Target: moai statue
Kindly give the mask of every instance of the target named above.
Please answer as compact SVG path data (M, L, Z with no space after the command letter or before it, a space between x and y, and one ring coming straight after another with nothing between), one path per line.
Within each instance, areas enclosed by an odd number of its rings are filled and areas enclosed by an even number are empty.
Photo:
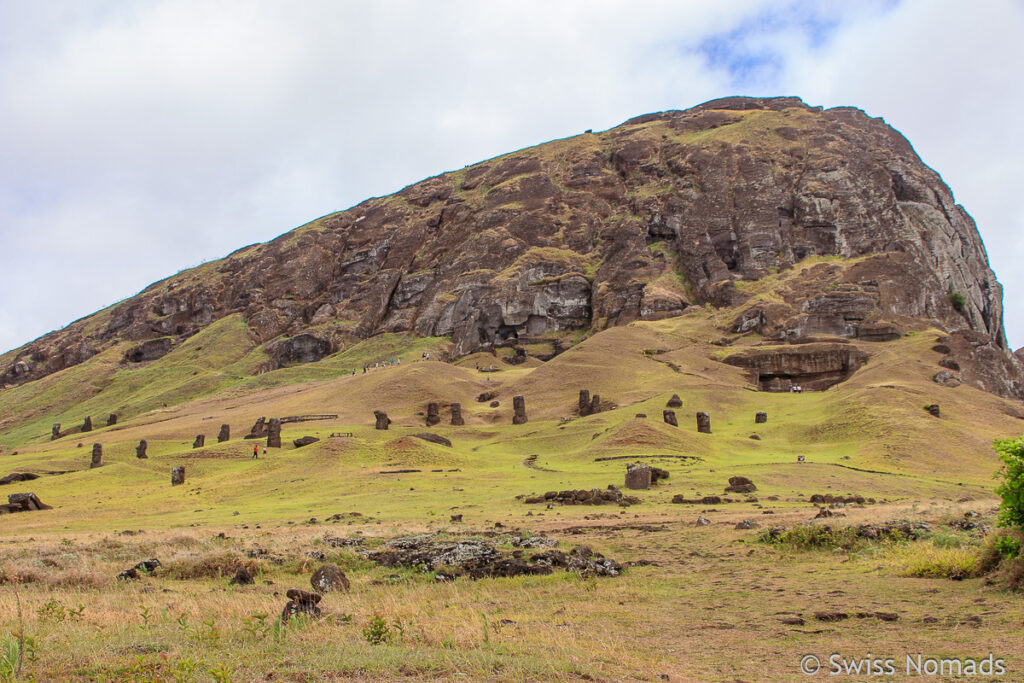
M230 440L230 428L228 424L222 424L219 432L217 437L218 443L224 442Z
M937 417L941 417L941 412L939 404L931 404L926 407L926 409L932 416Z
M107 426L113 426L117 424L117 415L113 413L108 415L107 422Z
M525 398L521 395L513 396L513 406L514 410L513 423L517 425L526 423L528 421L525 409Z
M56 440L60 438L61 434L60 430L61 426L61 423L53 423L51 430L51 440Z
M250 439L266 437L266 417L259 417L256 421L251 429L249 434L244 438Z
M674 410L666 409L663 412L663 416L664 422L673 426L678 427L678 423L676 415Z
M90 468L95 468L99 467L103 465L102 460L102 445L98 443L93 445L92 452Z
M388 430L389 426L391 422L386 413L382 411L374 411L374 415L376 422L375 429L380 430Z
M281 419L276 417L271 419L267 424L267 447L281 448Z
M137 459L146 459L148 458L147 454L148 442L144 439L139 442L136 448Z
M590 414L591 403L589 390L585 389L580 389L579 396L578 411L580 416L586 416Z
M627 465L627 470L625 478L625 487L629 489L649 489L652 481L652 471L650 467L644 464Z
M81 430L83 432L91 432L93 428L92 423L91 417L87 416L84 420Z
M461 403L451 403L451 425L456 426L463 426L465 423L461 411Z
M438 403L434 402L430 402L427 407L426 426L434 426L440 422L439 409Z
M667 403L667 407L672 408L677 408L682 407L683 404L681 399L677 394L673 394Z
M600 412L600 395L594 394L592 398L589 413L592 414L596 414Z
M184 466L176 466L171 468L171 482L172 486L175 486L184 484L185 478L185 470Z
M205 436L201 434L197 435L193 444L193 448L195 449L204 447L205 443Z
M766 412L761 411L756 413L755 418L755 423L759 424L767 422L768 417Z
M696 412L697 430L700 433L711 433L711 426L709 413L704 412Z

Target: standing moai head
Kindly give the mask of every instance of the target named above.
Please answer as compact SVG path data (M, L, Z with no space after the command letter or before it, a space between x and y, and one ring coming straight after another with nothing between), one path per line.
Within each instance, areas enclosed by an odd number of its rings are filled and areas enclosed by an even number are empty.
M56 440L60 438L61 434L60 427L61 429L61 423L53 423L51 430L51 440Z
M525 398L521 395L513 396L513 407L514 409L513 424L523 424L528 421L525 409Z
M434 426L440 422L439 411L439 405L435 402L429 402L427 408L426 426Z
M271 419L267 424L267 447L281 448L281 419L276 417Z
M589 409L590 414L596 414L600 412L600 395L594 394L591 400L590 411Z
M376 422L375 429L380 430L388 430L391 421L385 412L377 410L373 412Z
M113 426L117 424L117 415L113 413L108 415L107 422L107 426Z
M148 442L144 439L143 440L141 440L136 448L137 458L142 459L148 458L147 453Z
M941 412L939 404L931 404L926 406L926 410L934 417L941 417Z
M677 408L682 407L683 404L681 399L677 394L673 394L667 403L667 407L673 408Z
M84 420L81 430L83 432L91 432L93 428L92 423L91 417L87 416Z
M711 426L709 413L704 412L696 412L697 430L700 433L711 433Z
M591 405L589 389L581 389L579 393L578 411L580 416L586 416L590 414Z
M197 435L193 444L193 448L195 449L204 447L205 443L205 436L201 434Z
M171 468L171 482L172 486L175 486L184 484L185 478L185 470L184 466L176 466Z
M767 413L762 411L756 413L755 418L755 423L766 423L768 418Z
M625 487L629 489L649 489L652 481L652 471L650 467L644 464L627 465L627 470L625 478Z
M219 443L227 441L230 439L230 428L228 424L222 424L219 431L217 439Z
M674 410L664 409L663 412L663 418L665 423L678 427L677 418Z
M249 435L245 438L262 438L266 436L266 417L259 417L256 421L251 429Z
M456 426L462 426L465 424L462 416L460 403L451 403L451 425Z
M94 468L99 467L103 465L102 460L102 445L98 443L93 445L92 451L90 468Z

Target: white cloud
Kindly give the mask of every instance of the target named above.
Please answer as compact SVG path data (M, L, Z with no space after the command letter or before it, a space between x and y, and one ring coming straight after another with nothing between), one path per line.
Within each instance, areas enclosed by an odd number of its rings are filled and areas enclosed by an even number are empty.
M588 128L603 129L645 112L684 107L742 90L749 94L797 94L814 104L854 104L897 125L953 187L959 200L975 215L1007 292L1011 340L1024 345L1024 310L1013 306L1024 286L999 259L1021 254L1024 219L1011 190L1024 179L1020 162L1021 138L1012 118L1021 108L1020 8L1008 3L953 4L795 3L782 9L767 1L678 3L573 2L477 3L207 2L159 0L143 3L0 3L0 237L6 248L6 274L25 286L0 290L0 348L12 347L143 288L149 282L254 241L265 240L304 222L442 171ZM713 40L762 61L758 70L742 59L708 62Z

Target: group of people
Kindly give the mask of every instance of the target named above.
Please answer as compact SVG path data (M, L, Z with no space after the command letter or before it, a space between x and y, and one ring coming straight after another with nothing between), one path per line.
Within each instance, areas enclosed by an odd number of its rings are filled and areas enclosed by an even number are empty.
M794 385L792 384L791 383L790 388L791 393L802 393L802 386L798 385Z
M394 366L402 364L400 358L393 358L389 360L376 361L371 368L368 364L364 364L363 369L363 374L367 373L368 369L374 369L385 368L389 366ZM356 374L354 369L351 374Z

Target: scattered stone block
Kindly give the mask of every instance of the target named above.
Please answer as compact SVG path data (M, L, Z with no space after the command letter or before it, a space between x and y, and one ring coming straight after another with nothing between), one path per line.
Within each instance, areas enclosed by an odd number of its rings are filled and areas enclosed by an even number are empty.
M281 446L281 422L279 418L271 418L267 424L267 447L280 448Z
M704 412L696 412L697 430L700 433L704 433L711 434L711 426L709 413Z
M226 441L230 440L230 428L229 424L222 424L219 431L217 438L218 443L226 442Z
M678 423L676 415L674 410L666 409L663 412L663 418L664 422L668 424L673 426L678 427Z
M375 428L377 430L388 430L391 421L385 412L376 410L373 413L376 421Z
M250 571L247 567L243 566L239 567L231 581L232 584L237 585L251 585L255 583L255 580Z
M699 515L695 523L696 526L706 526L712 523L707 519L701 515Z
M463 426L465 423L462 415L460 403L451 403L451 426Z
M625 478L625 485L626 489L641 490L649 489L652 482L652 472L650 467L644 464L627 465L627 470Z
M677 394L673 394L669 400L666 405L669 408L678 408L682 407L683 403L681 399Z
M103 465L102 460L102 445L98 443L93 445L91 457L91 461L90 468L95 468L99 467Z
M426 426L433 426L440 423L439 408L439 404L435 402L429 402L427 408Z
M525 408L525 398L521 395L513 396L513 406L514 410L513 423L517 425L526 423L528 421Z
M643 413L639 413L635 414L635 416L636 419L643 419L647 418L647 415Z
M175 486L184 484L185 478L185 470L184 466L174 466L171 471L171 482L172 486Z
M350 586L350 582L340 567L334 564L324 564L317 569L312 575L310 581L312 588L319 593L323 594L328 592L341 591L349 592Z
M192 447L195 449L204 447L205 443L205 436L201 434L196 436Z
M767 413L762 411L763 412L757 412L755 416L755 423L758 424L767 423Z
M139 443L136 448L136 454L138 459L147 459L148 457L147 453L148 443L144 438Z

